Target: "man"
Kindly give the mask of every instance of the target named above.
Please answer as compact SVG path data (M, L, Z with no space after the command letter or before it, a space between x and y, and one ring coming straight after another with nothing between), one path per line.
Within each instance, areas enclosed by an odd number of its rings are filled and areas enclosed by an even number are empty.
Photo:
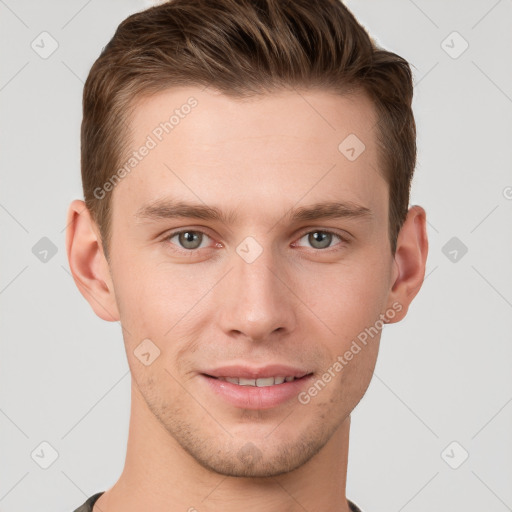
M75 283L101 319L121 322L132 382L130 429L124 470L114 487L91 497L78 511L111 512L237 511L358 511L345 494L351 412L365 393L375 366L383 324L403 320L423 281L428 248L425 209L407 204L416 155L410 67L400 56L377 48L349 11L337 0L175 0L126 18L93 66L84 88L81 160L85 201L73 200L68 212L67 253Z

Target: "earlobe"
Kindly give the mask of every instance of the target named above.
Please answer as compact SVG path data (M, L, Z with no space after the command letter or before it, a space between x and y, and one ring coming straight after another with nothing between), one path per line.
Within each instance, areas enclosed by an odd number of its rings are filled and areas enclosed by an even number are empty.
M69 266L74 280L80 292L89 303L97 315L105 321L119 321L119 314L114 289L107 262L104 255L98 230L84 202L80 200L73 200L69 207L67 217L66 248Z
M428 240L426 230L426 211L420 206L415 205L409 209L408 213L398 237L394 262L396 275L388 299L389 307L395 304L394 310L397 310L396 304L400 304L401 308L393 318L385 323L394 323L403 319L406 315L410 304L419 291L424 281L426 262L428 251Z

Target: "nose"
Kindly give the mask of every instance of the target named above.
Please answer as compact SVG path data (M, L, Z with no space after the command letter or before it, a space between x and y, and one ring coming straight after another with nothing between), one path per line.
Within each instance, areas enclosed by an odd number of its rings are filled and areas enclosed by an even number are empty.
M278 338L294 330L296 323L296 309L299 302L290 285L291 280L286 266L286 262L273 255L271 249L265 248L259 256L252 262L247 261L235 251L230 265L232 269L216 289L217 296L216 301L219 306L218 319L221 328L228 336L242 338L252 341L265 341L273 337Z

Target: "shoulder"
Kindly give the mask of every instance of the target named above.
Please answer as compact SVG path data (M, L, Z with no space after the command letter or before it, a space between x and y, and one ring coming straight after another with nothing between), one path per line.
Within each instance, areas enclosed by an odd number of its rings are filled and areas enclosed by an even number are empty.
M355 504L351 501L347 499L348 503L350 507L351 512L362 512L360 508Z
M77 508L74 512L91 512L93 511L93 507L95 503L104 492L99 492L88 498L86 502L84 502L81 506Z

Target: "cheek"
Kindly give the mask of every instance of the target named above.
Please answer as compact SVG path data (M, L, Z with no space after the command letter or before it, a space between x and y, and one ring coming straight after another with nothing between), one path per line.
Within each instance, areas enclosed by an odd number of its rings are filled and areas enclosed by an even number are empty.
M151 265L133 260L120 262L116 269L115 284L117 300L124 332L124 338L129 357L133 358L133 352L144 339L148 338L156 344L161 353L160 362L172 360L174 354L180 350L187 339L195 339L194 334L204 328L204 306L207 302L202 299L206 291L216 282L211 275L211 284L206 275L201 275L200 269L196 266L181 265L174 268L164 264Z
M317 272L311 274L302 282L303 292L311 309L334 333L333 335L339 339L347 339L357 335L364 328L374 324L378 318L386 301L388 292L386 286L385 269L382 262L375 261L370 264L354 264L350 263L334 266L319 267Z
M387 294L385 274L386 271L382 262L374 261L370 268L367 264L339 266L316 274L315 279L306 285L309 290L310 306L321 322L329 327L329 331L322 329L327 334L324 338L325 359L325 371L330 371L325 377L331 390L318 401L342 402L347 406L354 407L367 388L372 376L378 354L382 324L380 317L386 302Z
M136 326L146 319L153 321L161 315L162 311L166 311L170 315L175 308L169 309L169 303L170 299L182 293L179 280L173 276L163 271L162 266L156 265L150 265L136 258L129 259L125 258L116 262L115 282L116 298L120 309L121 315L126 323Z

